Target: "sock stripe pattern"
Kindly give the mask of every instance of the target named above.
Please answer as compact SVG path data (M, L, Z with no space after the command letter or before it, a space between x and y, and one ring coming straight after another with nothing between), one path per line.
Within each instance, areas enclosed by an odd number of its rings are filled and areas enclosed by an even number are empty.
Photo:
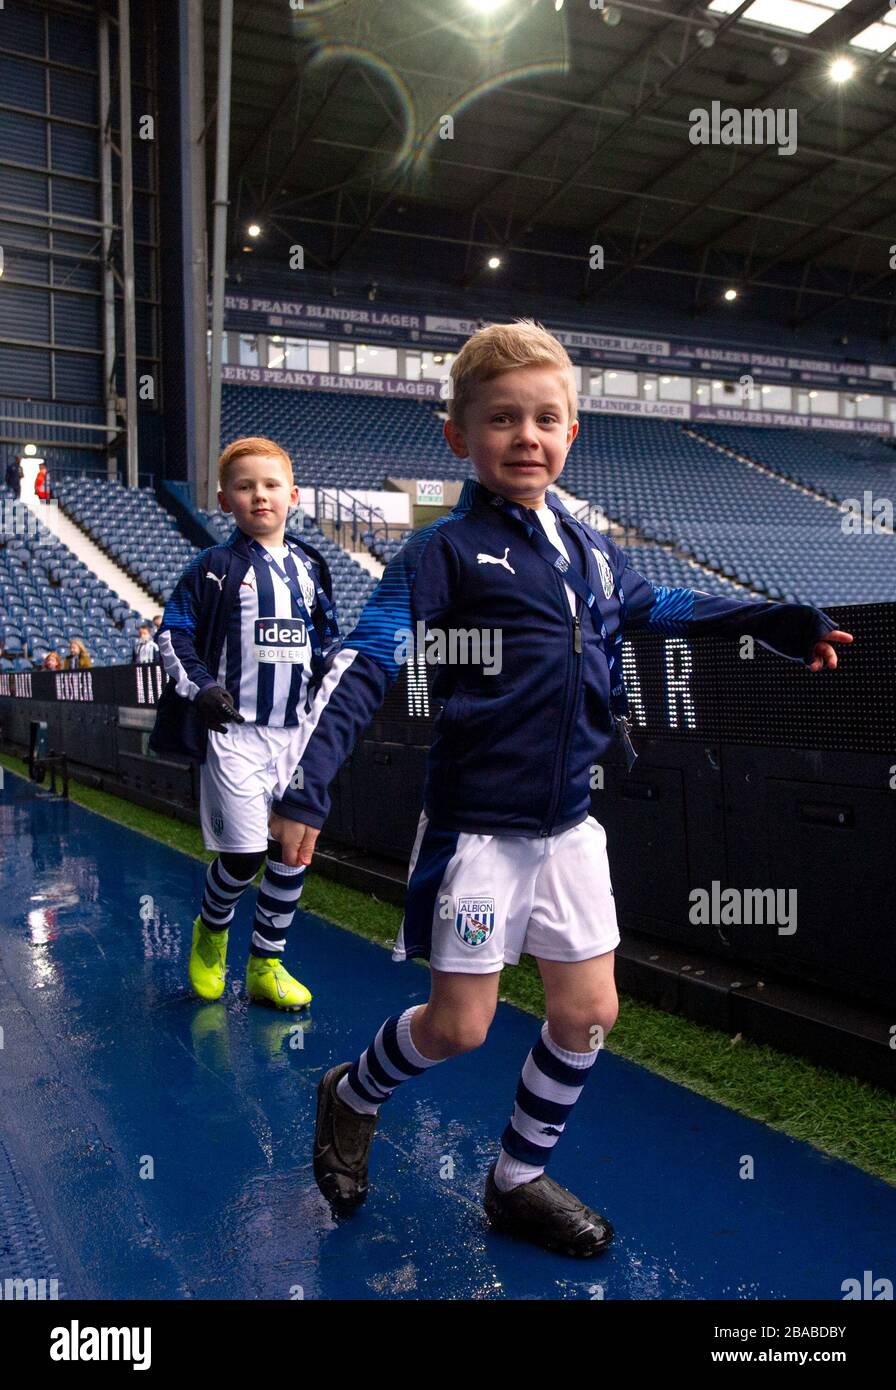
M304 886L305 866L288 866L267 856L264 875L258 891L251 944L251 954L271 958L283 955L287 933L293 919Z
M405 1010L403 1014L391 1017L381 1026L372 1042L337 1084L337 1095L353 1108L363 1113L376 1113L379 1107L401 1083L421 1073L442 1059L429 1059L422 1056L413 1044L410 1035L410 1021L419 1005Z
M540 1038L527 1057L517 1088L513 1112L501 1138L502 1153L529 1169L543 1170L564 1128L598 1054L598 1050L583 1054L565 1053L565 1057L575 1057L578 1064L572 1064L557 1053L563 1051L551 1040L546 1023Z
M205 887L200 909L200 914L204 923L214 930L222 930L228 927L234 916L235 906L242 894L252 881L257 868L245 879L239 878L226 869L218 856L212 861L207 870Z

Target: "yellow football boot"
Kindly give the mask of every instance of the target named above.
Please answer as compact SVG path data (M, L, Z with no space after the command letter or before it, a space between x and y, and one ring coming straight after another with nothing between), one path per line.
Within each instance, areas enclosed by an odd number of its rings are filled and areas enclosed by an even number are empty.
M225 988L226 955L229 930L211 931L205 926L200 915L194 920L192 943L189 964L189 979L194 990L202 999L213 1000L220 998Z
M312 996L306 987L288 973L279 959L249 956L246 974L246 992L251 999L282 1009L293 1010L303 1008L311 1002Z

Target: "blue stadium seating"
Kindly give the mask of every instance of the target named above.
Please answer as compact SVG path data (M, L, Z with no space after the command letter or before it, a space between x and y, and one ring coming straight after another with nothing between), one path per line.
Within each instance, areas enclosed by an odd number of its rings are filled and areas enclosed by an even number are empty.
M12 522L8 533L0 537L0 643L8 654L0 659L1 671L26 671L41 667L46 653L55 649L63 658L68 655L70 638L80 637L95 665L130 663L138 623L144 615L138 614L70 552L41 521L35 530L34 517L22 503L13 501L12 493L2 486L0 494L5 516Z
M619 415L584 414L561 481L571 492L601 507L612 520L656 545L638 548L639 564L651 577L685 575L683 582L712 591L710 576L688 564L686 557L757 594L779 599L827 604L891 600L896 592L892 538L885 535L847 535L842 531L842 514L824 498L860 497L866 487L892 499L894 452L874 436L819 430L689 424ZM451 455L442 437L441 422L432 404L334 393L224 386L225 440L247 433L267 433L284 445L293 457L297 479L304 484L379 488L387 476L461 479L469 475L470 464ZM770 476L708 445L737 438L737 448L778 475ZM392 540L368 545L387 561L398 547ZM789 478L822 494L812 498L788 485Z
M867 488L877 497L893 498L896 485L896 451L877 436L865 433L854 434L827 429L762 428L714 424L699 422L692 427L701 436L771 468L777 473L836 501L859 498Z
M582 414L580 433L567 460L563 486L601 506L614 521L638 529L645 538L672 546L726 576L774 599L829 605L891 600L896 592L896 553L891 535L844 535L840 509L719 451L672 422L608 415Z
M470 470L469 461L454 459L441 435L441 423L430 403L308 390L289 391L277 388L224 385L222 400L222 440L224 444L244 435L264 435L276 439L292 457L296 481L305 486L345 484L372 489L381 489L385 477L448 479L468 477Z
M56 485L56 496L64 512L133 579L163 604L168 598L179 575L199 550L181 534L175 519L159 504L152 488L131 489L116 481L81 478L63 480Z
M757 595L826 605L893 600L896 595L896 551L892 534L848 534L839 504L846 498L895 498L896 451L876 435L829 430L677 422L613 415L581 414L579 434L561 480L564 487L595 505L638 538L626 547L632 564L654 582L728 593L734 583ZM279 440L293 457L297 479L305 486L380 488L387 476L461 480L470 474L469 461L453 458L442 437L441 421L432 403L322 392L224 386L222 439L263 432ZM6 649L0 670L31 670L51 647L66 655L70 636L81 636L97 665L129 661L140 615L130 608L45 529L29 536L30 516L19 503L23 523L0 538L0 641ZM56 495L67 514L162 604L196 550L149 489L131 490L103 479L64 477L56 482ZM349 633L376 581L296 508L288 524L303 530L331 566L342 629ZM404 541L368 534L361 540L386 564ZM203 514L210 533L225 539L233 529L232 517ZM0 497L11 503L11 494L0 484Z

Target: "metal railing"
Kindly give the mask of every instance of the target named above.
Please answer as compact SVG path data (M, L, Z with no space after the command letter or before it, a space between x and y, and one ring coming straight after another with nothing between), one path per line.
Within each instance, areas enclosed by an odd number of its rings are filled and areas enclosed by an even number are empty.
M332 489L315 486L313 490L314 501L313 512L315 523L323 531L323 523L330 523L333 527L333 537L343 549L356 550L367 547L361 540L362 534L369 533L378 538L388 539L390 534L390 524L380 509L353 496L349 490L344 488Z

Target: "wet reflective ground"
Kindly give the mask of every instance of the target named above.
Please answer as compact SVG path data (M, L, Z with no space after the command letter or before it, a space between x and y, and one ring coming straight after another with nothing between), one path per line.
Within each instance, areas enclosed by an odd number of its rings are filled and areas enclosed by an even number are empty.
M247 891L230 936L228 991L221 1003L203 1004L189 994L185 965L205 872L203 864L33 787L6 771L0 806L0 1277L59 1277L62 1297L119 1298L841 1299L844 1279L889 1273L896 1241L896 1194L888 1185L604 1051L552 1160L551 1175L607 1214L618 1232L615 1245L599 1259L576 1262L489 1233L478 1201L482 1183L512 1105L519 1070L538 1033L538 1019L501 1004L486 1046L405 1084L383 1110L372 1150L370 1198L354 1219L337 1225L312 1180L311 1149L316 1083L327 1067L357 1055L385 1017L426 998L427 972L301 911L292 928L285 963L315 994L309 1017L280 1014L247 1002L241 990L254 903ZM755 1178L742 1181L743 1155L753 1156Z

